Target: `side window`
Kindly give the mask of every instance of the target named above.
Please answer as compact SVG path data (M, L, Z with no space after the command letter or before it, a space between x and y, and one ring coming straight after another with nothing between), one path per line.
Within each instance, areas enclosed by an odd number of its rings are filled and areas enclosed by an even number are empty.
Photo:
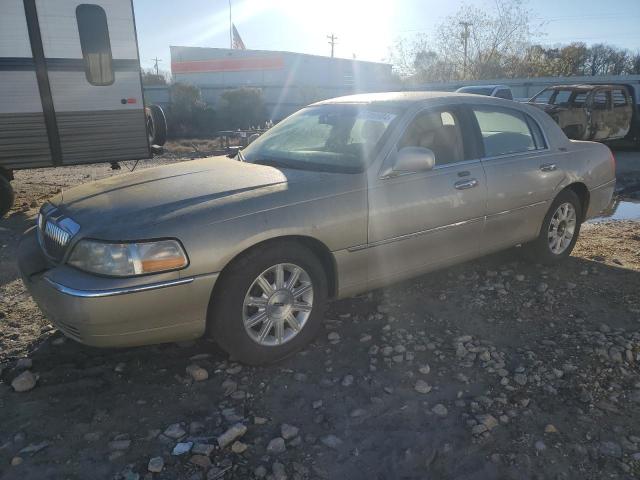
M97 5L87 4L80 4L76 10L76 18L78 26L81 48L83 55L85 66L85 72L87 80L94 86L106 86L114 83L114 77L111 48L106 14L103 8Z
M573 97L572 105L575 107L584 107L586 100L587 94L584 92L576 92Z
M606 110L608 107L608 98L609 96L607 91L603 90L599 90L594 93L593 102L593 110Z
M572 92L569 90L558 90L552 103L555 105L564 106L562 105L568 106L571 95Z
M612 96L613 104L614 108L618 108L627 106L628 105L627 96L626 96L624 91L620 89L614 89L616 90L612 90Z
M545 89L537 94L537 95L533 97L532 102L538 104L549 104L552 96L554 92L554 90L550 89Z
M527 122L523 114L515 111L497 110L486 108L475 108L474 112L482 135L485 152L485 157L491 157L524 152L536 150L536 142Z
M513 100L513 97L510 90L505 89L501 89L497 91L495 96L499 98L507 99L509 100Z
M460 122L456 113L451 110L420 112L409 125L406 130L398 145L398 149L410 146L428 148L434 152L436 165L440 165L458 162L466 159Z

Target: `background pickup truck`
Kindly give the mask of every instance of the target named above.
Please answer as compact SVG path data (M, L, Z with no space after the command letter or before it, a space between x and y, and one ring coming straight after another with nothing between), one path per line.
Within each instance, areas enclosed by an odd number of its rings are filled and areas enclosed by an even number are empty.
M565 85L546 88L530 99L528 102L546 111L558 124L569 138L578 140L605 141L620 140L631 135L633 143L637 143L638 128L637 109L630 89L624 85Z

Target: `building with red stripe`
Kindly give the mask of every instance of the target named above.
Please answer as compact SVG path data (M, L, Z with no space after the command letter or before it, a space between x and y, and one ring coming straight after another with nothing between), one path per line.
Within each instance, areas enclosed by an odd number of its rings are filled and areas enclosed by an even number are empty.
M278 120L314 101L353 93L382 91L394 88L390 64L327 57L289 52L257 50L237 50L217 48L182 47L171 46L171 65L174 81L196 85L200 88L206 101L215 106L221 93L226 90L242 87L261 88L268 109L273 120Z

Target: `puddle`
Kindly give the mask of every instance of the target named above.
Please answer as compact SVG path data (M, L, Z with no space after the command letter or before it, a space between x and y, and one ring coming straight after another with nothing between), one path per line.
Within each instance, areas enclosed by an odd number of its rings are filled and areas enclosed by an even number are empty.
M594 223L611 220L629 220L640 221L640 200L628 200L614 199L601 216L589 220L588 223Z

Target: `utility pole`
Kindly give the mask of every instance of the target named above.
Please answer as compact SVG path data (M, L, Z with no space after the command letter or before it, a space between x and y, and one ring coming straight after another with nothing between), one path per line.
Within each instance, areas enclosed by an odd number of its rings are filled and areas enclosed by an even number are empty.
M156 57L153 59L155 63L154 62L155 75L158 76L159 76L159 65L158 65L162 60L157 57Z
M328 42L331 46L331 58L334 58L334 49L335 45L337 42L335 41L339 38L332 33L332 34L327 36L327 37L329 40L329 42Z
M462 34L464 47L463 71L463 79L466 79L467 62L468 54L468 47L469 29L473 24L470 22L466 22L462 21L458 23L464 28L464 33Z
M233 49L233 43L232 24L232 9L231 0L229 0L229 31L230 45L230 49Z

